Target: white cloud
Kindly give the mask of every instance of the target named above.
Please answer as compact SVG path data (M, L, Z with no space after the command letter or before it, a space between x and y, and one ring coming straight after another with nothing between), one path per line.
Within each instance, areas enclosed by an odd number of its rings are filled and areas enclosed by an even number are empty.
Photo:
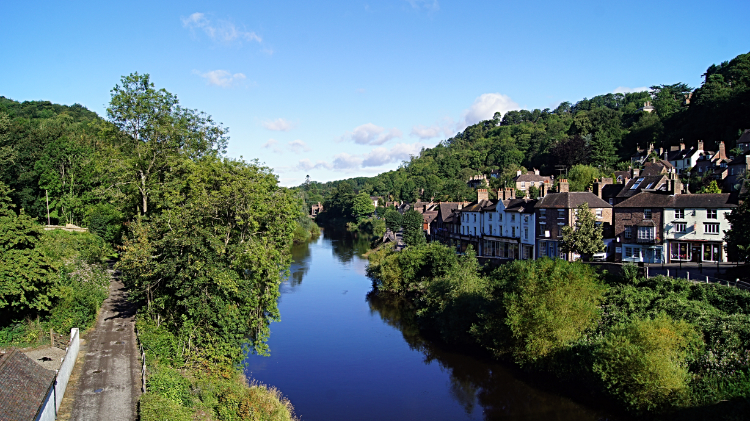
M278 141L274 139L270 139L260 147L270 149L275 153L279 153L278 154L284 153L276 146L278 143Z
M207 80L207 84L226 88L234 86L240 83L246 79L246 76L242 73L238 73L232 74L231 72L224 70L213 70L205 73L201 73L197 71L193 72Z
M413 126L410 135L415 136L421 139L430 139L442 136L446 138L449 138L455 134L454 130L455 124L451 118L446 117L430 126L417 125Z
M511 110L516 110L520 108L518 104L513 101L509 96L498 93L487 93L479 96L474 102L470 108L464 111L461 119L456 126L456 131L462 131L467 127L484 120L492 119L496 112L503 114Z
M296 154L297 154L310 151L310 149L308 146L304 141L298 139L288 142L288 144L291 150Z
M331 169L331 165L324 161L320 160L313 164L310 159L304 158L299 161L296 167L298 170L307 171L314 169Z
M410 144L400 143L395 145L390 149L382 147L376 148L371 151L367 154L362 162L362 167L376 167L390 163L408 160L413 155L419 155L420 151L426 145L419 143Z
M398 128L392 128L388 130L384 128L371 123L367 123L357 127L351 132L346 132L341 138L341 140L351 140L358 144L363 144L381 145L386 142L395 138L399 138L403 136L403 134Z
M252 31L246 31L239 29L231 22L224 20L211 20L203 13L196 12L187 17L181 18L184 27L188 28L192 31L197 30L202 30L211 40L227 43L238 41L248 41L262 43L262 38Z
M422 10L427 10L433 12L438 11L440 8L438 0L404 0L407 2L415 9Z
M649 91L651 90L647 87L630 88L621 86L616 88L613 92L614 93L631 93L638 92Z
M262 123L263 127L269 130L276 131L283 131L285 132L290 130L295 127L292 123L282 118L277 119L272 121L266 121Z
M333 168L340 170L347 170L359 168L362 163L362 159L358 157L344 152L336 155L333 161Z

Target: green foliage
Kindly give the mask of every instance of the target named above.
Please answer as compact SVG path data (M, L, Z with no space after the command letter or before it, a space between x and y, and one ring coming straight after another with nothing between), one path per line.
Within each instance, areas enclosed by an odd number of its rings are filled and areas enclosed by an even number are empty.
M596 225L596 218L589 208L587 203L583 203L576 208L577 219L575 227L567 226L563 226L563 235L560 247L561 251L568 253L576 253L582 255L589 255L603 251L605 247L603 240L603 234L602 227Z
M593 370L599 375L611 394L617 396L632 408L641 411L648 411L658 409L668 405L680 405L687 395L690 379L687 364L688 357L697 352L703 344L699 334L686 321L676 321L662 313L652 319L635 319L628 323L616 326L606 335L598 351Z
M566 348L583 336L585 332L595 326L599 317L598 305L602 302L605 290L592 268L583 264L556 259L540 259L533 261L516 261L499 269L495 275L498 281L506 284L502 301L508 316L505 321L513 336L513 353L517 362L522 364L533 362Z
M352 210L354 214L358 221L365 219L371 215L376 210L368 193L361 192L354 197L352 205Z
M724 240L728 243L730 254L735 256L736 260L746 262L750 261L750 201L750 197L745 196L739 205L731 211L727 218L731 226L730 230L725 232Z
M387 209L384 216L386 227L392 231L395 232L399 230L402 224L402 216L399 212L394 209Z
M84 232L70 232L62 230L53 230L49 231L45 231L40 243L41 250L48 256L55 261L67 262L80 259L90 264L101 263L114 252L112 248L99 236Z
M704 194L708 193L711 194L715 194L722 193L722 191L715 180L711 180L711 182L707 185L702 187L698 192L700 194Z
M412 209L408 209L404 214L401 223L404 229L403 238L405 243L409 246L416 246L427 243L425 237L423 230L423 218L422 214Z
M568 171L567 178L569 182L569 191L582 192L592 187L595 180L602 177L603 175L600 169L596 167L588 165L575 165Z

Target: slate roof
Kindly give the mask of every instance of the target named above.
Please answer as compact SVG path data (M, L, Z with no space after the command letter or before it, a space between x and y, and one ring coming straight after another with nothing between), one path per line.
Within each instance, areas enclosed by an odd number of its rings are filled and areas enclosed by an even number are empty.
M738 145L744 143L750 143L750 129L746 129L740 137L737 142Z
M733 166L737 165L745 167L750 167L750 154L746 155L745 155L737 157L728 164L729 166Z
M512 179L516 182L538 182L551 181L551 176L545 176L537 175L532 171L525 173Z
M617 195L618 200L620 201L633 196L645 189L649 189L651 190L664 188L668 182L667 176L663 174L653 176L644 176L635 177L626 184ZM636 189L631 188L641 179L643 179Z
M699 151L696 147L691 147L687 149L678 150L674 151L667 151L669 161L673 161L685 159L693 155Z
M44 368L21 352L15 349L11 349L0 353L0 420L34 420L56 376L55 372Z
M478 202L474 202L464 207L459 211L463 212L479 212L494 205L495 203L489 200L483 200Z
M611 205L590 192L564 192L562 193L551 193L538 200L534 207L538 209L539 208L573 209L584 203L588 203L590 208L611 208Z
M665 193L646 192L642 192L616 205L615 208L732 208L737 206L735 197L731 193L709 194L683 194L673 195Z
M659 160L655 162L646 162L643 169L640 173L640 176L654 176L667 173L669 169L673 169L675 167L667 161L663 160Z
M615 180L623 180L626 178L630 179L631 177L631 175L630 171L615 171Z
M606 201L610 198L614 198L622 191L625 186L624 184L608 184L602 187L602 199Z
M508 212L529 213L533 213L537 200L515 199L511 199L503 201L503 205L505 206L505 211Z
M424 223L430 224L433 220L437 217L438 213L437 211L426 211L422 213Z
M445 223L451 221L453 212L451 211L458 209L460 202L441 202L438 207L438 212L439 222Z

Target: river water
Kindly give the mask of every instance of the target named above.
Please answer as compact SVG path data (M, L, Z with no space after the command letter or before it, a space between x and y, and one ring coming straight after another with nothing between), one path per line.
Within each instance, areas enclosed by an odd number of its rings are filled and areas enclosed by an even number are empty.
M279 389L294 405L296 414L304 421L335 420L596 420L614 419L606 411L585 406L555 393L532 386L521 380L506 367L487 360L448 350L441 345L422 338L396 305L367 297L373 286L365 273L367 259L360 256L368 250L368 240L355 238L347 232L328 229L314 242L294 246L290 279L282 284L279 305L281 322L271 324L270 358L252 355L247 358L246 373L249 377Z

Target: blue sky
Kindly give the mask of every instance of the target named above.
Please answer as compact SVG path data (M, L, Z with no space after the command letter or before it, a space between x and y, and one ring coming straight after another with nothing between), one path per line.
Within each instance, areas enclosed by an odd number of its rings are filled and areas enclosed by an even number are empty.
M176 94L184 106L207 112L230 129L229 156L256 159L273 168L283 186L299 185L308 173L313 180L324 181L378 173L396 168L403 159L498 111L521 108L554 108L557 104L609 92L639 89L655 84L684 82L696 88L706 67L750 51L745 19L750 13L750 1L601 2L382 0L378 1L268 1L198 2L194 1L64 2L7 2L0 12L0 95L17 100L46 100L66 104L79 103L104 116L112 87L129 72L149 73L156 86Z

